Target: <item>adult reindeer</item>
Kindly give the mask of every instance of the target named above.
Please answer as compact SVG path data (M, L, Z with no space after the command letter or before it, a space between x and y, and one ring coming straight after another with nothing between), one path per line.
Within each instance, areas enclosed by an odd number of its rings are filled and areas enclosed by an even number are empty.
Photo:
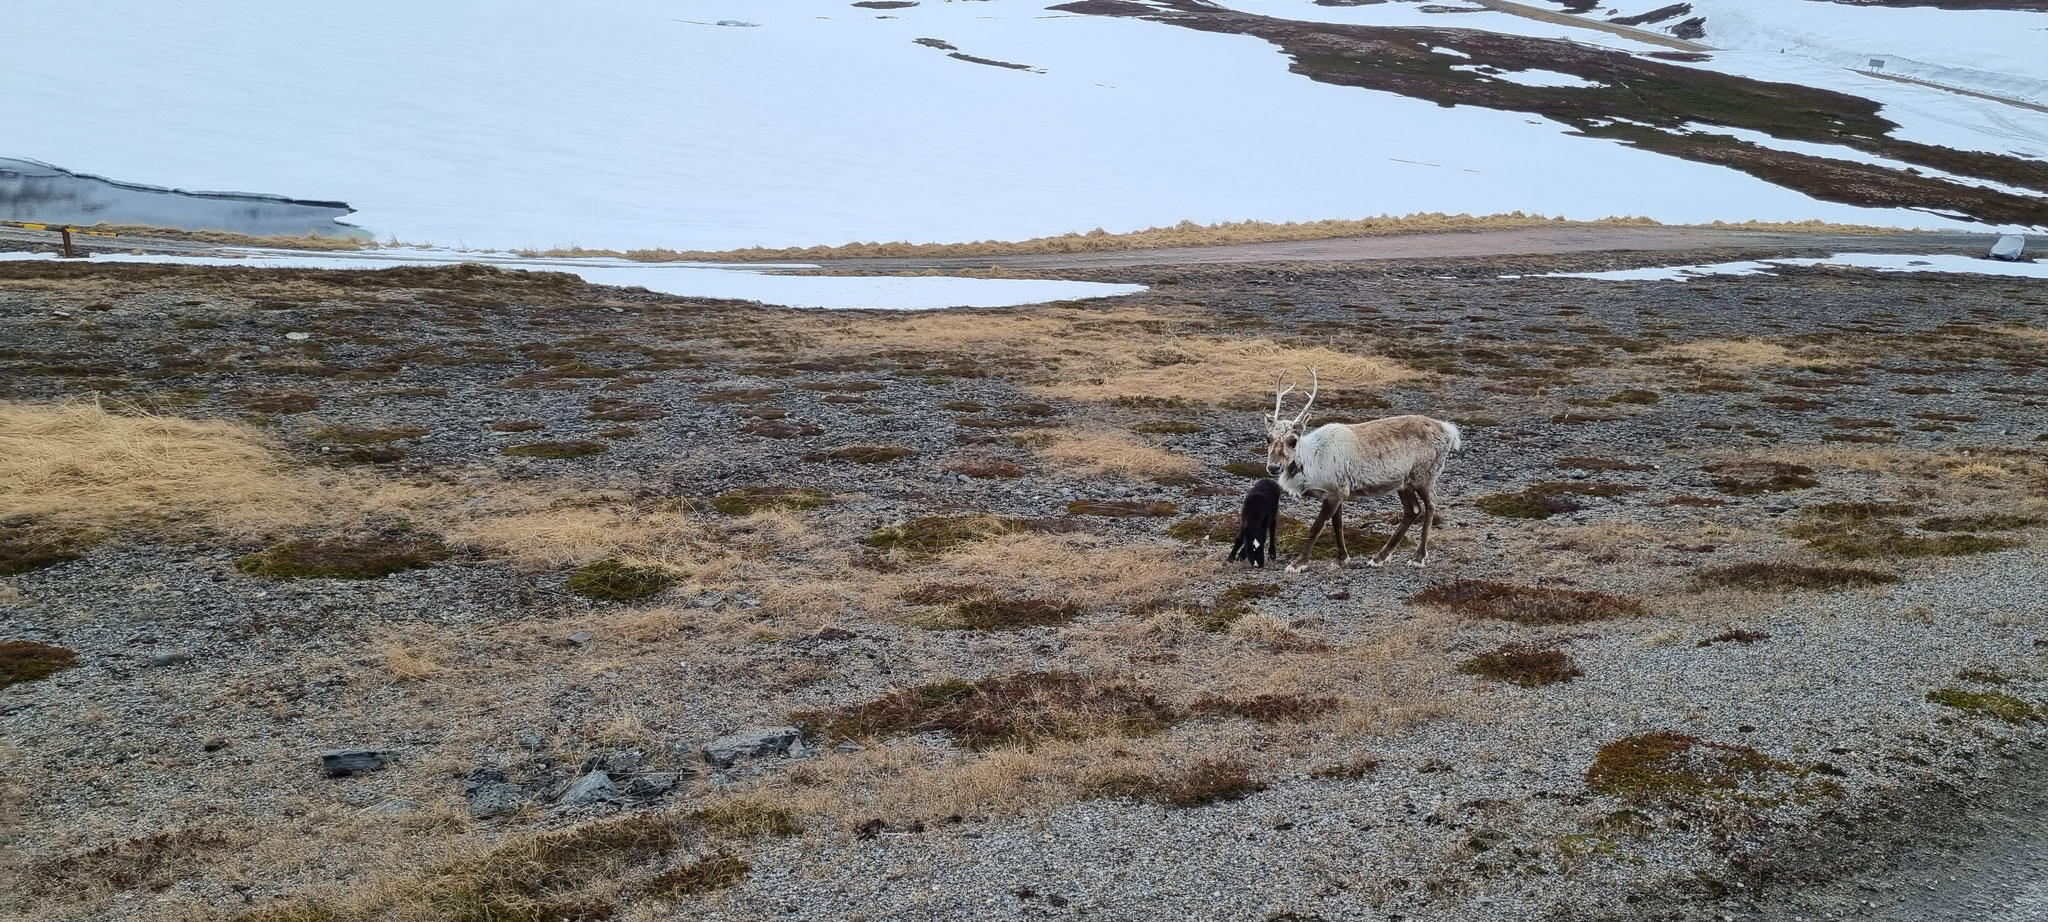
M1287 567L1289 574L1305 570L1317 539L1326 522L1334 522L1338 568L1348 559L1342 522L1342 505L1353 496L1396 492L1403 505L1403 517L1386 546L1367 562L1372 566L1382 566L1416 520L1420 519L1419 547L1410 565L1420 567L1426 564L1436 485L1451 452L1461 448L1461 434L1455 424L1418 415L1397 416L1353 424L1329 423L1308 432L1305 422L1319 390L1319 378L1311 367L1312 390L1302 410L1292 419L1283 419L1282 401L1294 388L1279 389L1286 375L1276 382L1276 401L1269 419L1268 471L1291 496L1320 498L1323 502L1298 559Z

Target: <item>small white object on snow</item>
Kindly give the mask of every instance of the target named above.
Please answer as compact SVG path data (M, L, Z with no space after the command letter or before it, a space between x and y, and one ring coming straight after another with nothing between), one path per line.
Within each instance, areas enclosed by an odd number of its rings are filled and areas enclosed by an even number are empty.
M1992 247L1989 253L1991 259L2013 262L2020 261L2024 248L2024 236L2017 234L2010 234L2001 237Z

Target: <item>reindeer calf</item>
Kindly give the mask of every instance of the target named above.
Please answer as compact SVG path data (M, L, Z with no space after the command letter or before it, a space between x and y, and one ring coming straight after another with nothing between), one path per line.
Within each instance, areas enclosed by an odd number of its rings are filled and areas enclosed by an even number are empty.
M1240 528L1228 560L1248 559L1255 567L1264 568L1267 561L1277 555L1275 544L1281 487L1275 480L1261 479L1252 488L1243 501Z

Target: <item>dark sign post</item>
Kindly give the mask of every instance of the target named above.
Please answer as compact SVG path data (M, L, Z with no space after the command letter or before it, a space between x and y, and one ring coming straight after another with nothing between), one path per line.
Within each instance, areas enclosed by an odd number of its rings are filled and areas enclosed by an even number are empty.
M0 221L1 225L41 231L58 231L62 238L62 258L67 259L79 258L74 249L73 233L112 238L118 236L115 232L91 230L64 225L55 225L27 222Z

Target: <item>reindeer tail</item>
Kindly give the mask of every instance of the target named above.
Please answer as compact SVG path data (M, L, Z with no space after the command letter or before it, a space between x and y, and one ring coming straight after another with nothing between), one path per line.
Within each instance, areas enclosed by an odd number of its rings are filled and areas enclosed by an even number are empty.
M1438 421L1443 428L1449 441L1449 450L1454 451L1462 450L1462 442L1461 431L1454 423L1447 421Z

